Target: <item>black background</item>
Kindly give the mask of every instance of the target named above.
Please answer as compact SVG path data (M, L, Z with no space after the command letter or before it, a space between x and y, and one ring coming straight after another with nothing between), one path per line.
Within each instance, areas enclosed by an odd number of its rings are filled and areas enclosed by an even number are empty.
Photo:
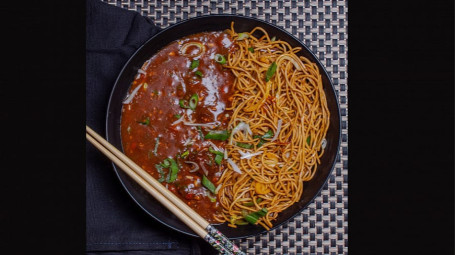
M454 254L453 249L454 153L453 149L454 111L453 5L435 1L428 2L408 1L405 7L397 8L397 1L364 1L364 5L356 3L349 7L348 59L349 139L349 253L354 254Z
M348 55L349 165L349 254L454 254L453 249L454 153L453 149L454 135L454 79L453 3L438 1L407 1L403 7L397 5L401 1L361 1L365 4L350 1L349 9Z
M454 34L453 1L361 1L350 1L348 26L349 192L349 254L454 254L454 149ZM21 2L15 6L0 3L0 19L2 25L0 86L1 152L1 252L7 254L85 254L85 140L83 131L85 122L85 1L30 2Z
M0 6L1 42L0 96L1 140L0 152L1 186L1 242L0 254L83 254L85 249L85 140L84 136L85 108L85 26L84 1L17 1L1 1Z

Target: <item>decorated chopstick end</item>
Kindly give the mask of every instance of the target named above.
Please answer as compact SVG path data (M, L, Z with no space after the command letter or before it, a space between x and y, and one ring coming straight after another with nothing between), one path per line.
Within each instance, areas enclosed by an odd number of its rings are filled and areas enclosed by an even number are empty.
M223 246L222 246L220 241L216 239L209 234L208 234L204 237L205 241L206 241L213 247L221 254L225 255L229 255L233 254Z
M205 240L214 246L208 239L207 241L207 237L210 237L215 244L223 247L230 253L220 253L223 254L244 255L247 255L243 252L231 241L219 231L211 225L208 225L206 229L208 233Z

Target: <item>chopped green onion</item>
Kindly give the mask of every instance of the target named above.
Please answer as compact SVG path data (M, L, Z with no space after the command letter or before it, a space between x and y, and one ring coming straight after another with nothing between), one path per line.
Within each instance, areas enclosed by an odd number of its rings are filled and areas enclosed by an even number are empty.
M261 139L257 145L257 148L261 147L266 141L262 139Z
M148 117L143 121L141 122L142 121L137 122L140 124L143 125L149 125L150 121L150 118Z
M277 65L274 61L268 69L266 75L266 81L268 81L272 78L276 71Z
M214 194L215 194L215 189L216 189L214 184L204 175L203 174L202 183L204 187L205 187Z
M244 216L244 219L250 223L252 224L256 224L257 220L261 217L265 216L267 213L268 212L266 208L262 208L262 209L256 212L254 212Z
M171 183L175 181L176 180L178 171L179 171L178 166L174 159L170 158L169 157L170 166L170 170L168 178L168 183Z
M160 164L162 167L167 168L170 166L170 161L167 159L166 158L163 162L163 163Z
M255 139L259 138L260 139L258 145L257 143L257 148L261 147L266 141L261 137L263 136L258 135L254 135L253 138Z
M259 218L257 217L255 217L251 215L246 215L244 218L245 220L252 224L255 224Z
M190 68L191 70L197 68L199 65L199 60L193 60L191 63Z
M202 78L203 76L202 72L200 72L199 70L195 72L195 74Z
M273 36L271 39L272 43L273 42L276 40L276 36Z
M180 119L181 117L181 115L179 114L175 114L174 116L175 118Z
M182 99L179 100L179 103L180 107L187 109L195 110L196 107L198 103L199 98L197 94L195 92L190 98L188 103L188 107L186 104L186 100Z
M164 171L162 169L163 167L161 165L157 164L154 166L156 167L158 172L160 176L161 177L157 180L160 182L163 182L165 179L164 175L165 175Z
M265 139L268 138L273 138L274 135L271 129L270 129L261 137Z
M182 158L184 158L189 155L189 151L188 150L186 151L179 156Z
M218 151L214 149L211 147L209 147L209 151L214 154L222 156L224 156L224 153L220 151Z
M157 151L159 144L159 138L161 137L156 137L158 138L155 138L156 143L155 144L154 151L153 152L156 157L157 155Z
M248 50L249 51L253 53L254 53L254 48L253 47L249 47Z
M239 33L238 36L237 40L242 40L246 38L250 38L249 37L248 33Z
M237 219L239 220L235 220L234 223L236 225L248 225L248 222L245 221L241 219Z
M219 165L221 165L222 159L223 161L224 156L218 155L218 153L215 157L215 163Z
M245 206L254 206L254 202L251 201L251 202L244 203ZM262 198L257 198L256 201L257 205L258 204L262 201Z
M224 64L226 63L226 59L223 55L219 54L216 54L215 56L215 60L217 63Z
M208 194L207 192L207 197L209 198L211 202L216 202L216 197L212 197L209 192Z
M244 209L242 209L241 213L244 218L246 215L248 215L248 212Z
M255 139L260 138L260 140L258 144L257 143L257 148L261 147L266 141L267 143L267 141L263 139L272 138L273 138L274 134L273 134L272 130L269 129L265 134L261 136L259 135L254 135L253 138Z
M181 99L180 98L179 103L180 107L183 108L187 109L191 107L185 105L185 100Z
M310 145L311 137L310 135L308 136L306 141L308 145Z
M201 140L204 140L204 136L202 130L203 129L199 126L197 126L198 131L200 135Z
M237 142L236 145L242 148L249 149L250 149L254 146L251 144Z
M205 135L205 138L208 139L219 140L224 141L229 138L229 132L228 134L227 130L214 130L216 131L211 131Z
M196 93L192 95L189 101L189 108L193 110L195 110L197 106L198 102L199 99L198 94L196 94Z

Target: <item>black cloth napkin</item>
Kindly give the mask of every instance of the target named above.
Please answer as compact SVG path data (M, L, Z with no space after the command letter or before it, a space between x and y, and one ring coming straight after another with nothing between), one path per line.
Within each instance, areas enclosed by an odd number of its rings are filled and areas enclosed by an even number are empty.
M152 254L189 254L193 255L210 253L214 250L206 245L202 239L189 237L168 228L153 219L137 206L122 187L113 170L111 162L87 141L86 150L86 248L87 254L108 254L112 255L129 254L139 255ZM151 20L135 12L112 6L97 0L86 0L86 124L105 138L105 118L109 96L116 78L123 66L132 54L148 39L160 30Z

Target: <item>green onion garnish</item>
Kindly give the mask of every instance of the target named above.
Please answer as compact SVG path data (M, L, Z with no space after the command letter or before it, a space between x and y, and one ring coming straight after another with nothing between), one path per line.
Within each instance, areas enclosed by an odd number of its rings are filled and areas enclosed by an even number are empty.
M262 140L262 136L258 135L254 135L253 138L254 139L258 139L259 137L259 143L257 144L257 148L261 147L266 141L263 139Z
M181 117L181 115L179 114L175 114L174 116L175 118L180 119Z
M168 183L171 183L175 181L176 180L178 171L179 171L178 166L174 159L170 158L169 157L170 166L170 170L168 178Z
M243 143L239 142L238 142L235 144L239 147L247 149L250 149L254 146L251 144Z
M156 157L157 155L157 151L159 144L159 138L158 136L155 140L155 146L153 152Z
M200 72L199 70L195 72L195 74L202 78L203 76L202 72Z
M260 138L260 140L258 144L257 143L257 148L261 147L261 146L267 141L263 139L273 138L274 135L272 130L269 129L265 134L261 136L259 135L254 135L253 138L255 139Z
M216 197L212 197L209 192L208 194L207 192L207 197L209 198L211 202L216 202Z
M239 220L235 220L234 223L236 225L248 225L248 222L245 221L241 219L237 219Z
M214 194L215 194L215 189L216 189L214 184L204 175L203 174L202 183L204 187L205 187Z
M189 108L193 110L195 110L198 103L199 97L197 96L199 95L195 93L195 94L192 95L189 101Z
M271 39L272 43L273 42L276 40L276 36L273 36Z
M167 168L170 166L170 161L167 159L166 158L163 162L163 163L160 164L162 167Z
M224 153L220 151L218 151L214 149L211 147L209 147L209 151L214 154L222 156L224 156Z
M190 68L191 70L197 68L199 65L199 60L193 60L191 63Z
M179 103L180 107L183 108L187 109L191 107L185 105L185 100L181 99L180 98Z
M266 208L262 208L262 209L256 212L251 213L244 216L244 219L250 223L252 224L256 224L257 220L261 217L265 216L267 213L268 212Z
M184 158L189 155L189 151L188 150L186 151L179 156L182 158Z
M259 138L260 139L258 145L257 143L257 148L261 147L261 146L267 141L263 139L262 136L258 135L254 135L253 138L255 139Z
M238 36L237 40L242 40L246 38L250 38L249 37L248 33L239 33Z
M160 182L163 182L165 179L164 175L165 175L164 171L162 169L163 167L161 165L157 164L155 166L160 176L161 177L157 180Z
M249 47L248 50L249 51L253 53L254 53L254 48L253 47Z
M215 56L215 60L217 63L224 64L226 63L226 59L223 55L219 54L216 54Z
M218 155L218 153L215 157L215 163L219 165L221 165L222 159L223 161L224 156Z
M306 141L308 145L310 145L311 137L310 135L308 136Z
M198 131L200 135L201 140L204 140L204 136L202 130L203 129L199 126L197 126Z
M267 71L266 76L266 81L268 81L272 78L276 71L277 65L275 62L273 62Z
M139 124L144 125L149 125L150 121L149 117L148 117L143 121L142 122L140 121L138 122Z
M273 138L274 135L272 130L270 129L261 137L265 139L268 138Z
M216 131L211 131L205 135L205 138L208 139L219 140L224 141L229 138L229 134L230 135L227 131L228 130L214 130Z

